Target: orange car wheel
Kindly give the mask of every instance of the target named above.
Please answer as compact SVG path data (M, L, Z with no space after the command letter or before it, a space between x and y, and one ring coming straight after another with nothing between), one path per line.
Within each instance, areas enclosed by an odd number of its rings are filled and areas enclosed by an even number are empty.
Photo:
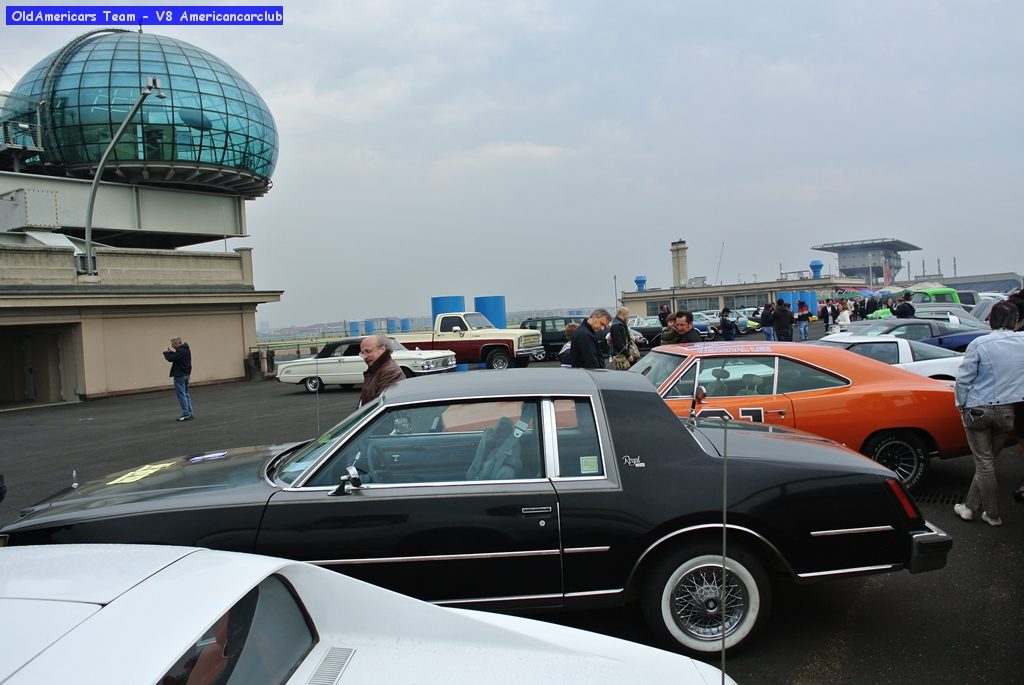
M924 477L927 470L928 462L927 446L923 439L913 432L905 430L882 431L874 435L865 443L862 453L895 472L902 483L910 490L914 489Z

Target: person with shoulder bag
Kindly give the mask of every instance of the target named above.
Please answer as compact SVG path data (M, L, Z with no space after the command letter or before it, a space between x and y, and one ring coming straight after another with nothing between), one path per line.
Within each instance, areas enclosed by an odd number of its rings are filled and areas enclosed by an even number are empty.
M632 339L626 322L630 313L629 309L625 307L619 307L610 327L609 340L610 348L612 352L611 361L609 367L618 370L628 370L632 364L639 360L639 353Z

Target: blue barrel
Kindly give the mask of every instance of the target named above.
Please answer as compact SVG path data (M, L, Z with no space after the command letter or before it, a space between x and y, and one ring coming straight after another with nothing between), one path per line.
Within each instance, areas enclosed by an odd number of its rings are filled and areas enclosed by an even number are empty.
M440 296L431 298L432 316L435 320L438 315L448 313L465 311L465 300L464 296Z
M348 335L352 337L359 336L360 332L360 322L348 322Z
M505 328L507 324L505 300L505 296L482 296L474 298L474 309L485 316L496 328Z
M412 318L402 318L400 321L400 331L403 333L412 332Z
M394 318L387 318L386 322L387 330L388 334L393 334L398 332L398 320Z
M366 319L364 324L366 335L372 335L377 332L377 328L376 321L372 319Z

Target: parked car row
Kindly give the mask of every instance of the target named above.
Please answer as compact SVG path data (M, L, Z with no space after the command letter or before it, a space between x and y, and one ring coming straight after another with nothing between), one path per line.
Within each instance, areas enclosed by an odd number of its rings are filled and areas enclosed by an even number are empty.
M746 644L768 621L775 582L804 583L873 573L935 570L945 565L952 539L924 519L899 478L913 485L924 470L919 461L900 459L901 450L929 447L917 431L932 429L932 422L898 407L909 428L880 427L871 435L875 458L895 471L824 438L786 427L814 424L821 412L854 433L871 413L893 416L877 367L892 372L920 406L940 416L951 391L943 384L888 367L841 349L790 345L820 355L812 359L793 356L786 347L722 343L698 352L690 346L663 346L647 355L632 373L547 368L491 373L429 375L398 384L315 439L297 444L252 447L170 458L60 491L0 530L0 545L107 542L197 546L264 554L310 563L446 606L502 610L612 606L637 601L652 630L667 647L702 655ZM432 634L485 636L483 624L512 625L499 618L458 619L408 623L381 612L403 631L429 623ZM194 645L197 660L235 654L225 648L205 650L213 635ZM313 625L332 603L320 592ZM872 392L878 396L867 410L858 398ZM728 459L728 487L723 499L722 477ZM749 379L757 396L743 396ZM618 654L617 648L601 646L598 653Z

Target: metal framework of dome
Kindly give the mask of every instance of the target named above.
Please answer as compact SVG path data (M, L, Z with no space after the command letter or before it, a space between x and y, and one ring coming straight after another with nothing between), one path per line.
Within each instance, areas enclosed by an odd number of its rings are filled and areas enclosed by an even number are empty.
M18 83L10 94L24 100L41 101L42 152L24 161L24 170L91 179L104 151L149 78L158 79L167 99L149 98L112 151L103 175L105 180L195 189L255 198L268 192L278 153L278 137L273 118L264 100L240 74L216 56L183 41L159 35L115 29L102 29L79 36L35 65ZM3 119L13 116L6 108Z

